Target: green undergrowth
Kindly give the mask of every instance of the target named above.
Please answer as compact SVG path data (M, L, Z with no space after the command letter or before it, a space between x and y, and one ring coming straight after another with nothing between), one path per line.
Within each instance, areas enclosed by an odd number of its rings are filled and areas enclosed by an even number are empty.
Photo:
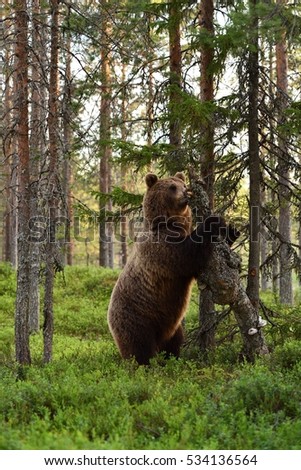
M110 270L78 267L66 268L64 275L57 274L55 292L55 329L53 362L47 365L42 364L42 334L36 334L31 337L32 366L20 370L14 362L13 332L15 292L15 275L8 266L0 265L0 449L301 449L301 372L300 309L282 309L267 298L274 310L272 321L266 328L266 337L272 352L268 357L260 358L253 365L237 362L240 345L239 334L226 338L205 360L199 357L194 347L185 348L180 360L171 359L165 362L161 356L153 360L150 367L139 367L132 361L122 361L108 331L106 315L110 294L119 273ZM197 325L196 290L194 292L185 327L190 330ZM218 339L225 338L227 331L236 325L230 316L219 328Z

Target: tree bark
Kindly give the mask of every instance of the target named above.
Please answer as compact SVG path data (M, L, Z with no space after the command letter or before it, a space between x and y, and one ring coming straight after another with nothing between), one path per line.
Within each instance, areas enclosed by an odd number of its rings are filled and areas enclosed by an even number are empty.
M262 331L264 324L258 315L258 311L254 307L242 285L239 277L240 259L236 253L232 251L226 242L222 242L214 247L212 256L209 261L208 265L200 276L200 280L211 290L213 301L218 304L223 305L229 305L233 311L240 330L243 343L241 354L248 362L253 362L257 355L268 354L268 349Z
M265 323L258 315L258 309L254 307L240 281L240 274L241 258L233 251L232 251L226 241L221 241L214 245L212 253L207 266L203 269L198 278L199 286L203 289L210 291L213 303L221 305L229 305L233 311L239 327L242 339L243 345L241 353L242 357L251 362L259 355L268 353L268 349L262 332L262 328ZM203 214L210 215L209 206L209 200L207 194L202 186L202 182L191 176L191 188L193 195L191 203L198 208L199 213ZM214 325L213 322L203 324L199 332L198 338L198 342L200 342L210 327L216 328L220 320L216 313Z
M30 200L29 157L29 138L28 134L29 130L28 117L28 41L27 37L28 31L28 17L26 0L16 0L15 4L16 24L16 70L15 74L16 92L17 126L18 152L19 159L18 170L19 181L18 196L18 260L17 283L17 292L15 316L15 336L16 358L17 362L23 365L31 363L28 320L29 312L29 283L30 265L28 236L29 236Z
M271 248L273 256L272 263L272 290L275 295L277 295L279 291L279 271L278 264L279 266L278 250L278 246L279 242L277 237L273 236L271 244ZM270 43L268 54L269 79L268 92L271 101L273 100L274 92L275 72L274 74L274 60L273 47ZM272 156L271 158L272 160L273 166L275 166L275 157L273 154L273 146L275 141L274 122L274 116L271 112L268 118L268 124L270 132L270 139L269 150ZM272 216L271 223L272 228L275 233L278 229L278 219L276 214ZM276 207L276 197L275 190L270 190L268 194L273 207Z
M4 103L3 136L4 169L5 181L5 201L4 224L4 248L3 259L11 263L14 268L17 268L17 208L18 204L17 197L17 171L18 163L16 134L14 131L14 124L17 120L16 109L13 105L13 96L16 96L16 81L12 71L16 69L16 57L12 66L10 58L13 56L13 44L10 38L12 26L12 22L7 16L5 21L2 22L3 34L4 66L5 90ZM10 5L9 0L5 0L4 5L6 10L10 11L13 7Z
M59 128L58 107L59 84L58 75L58 60L59 40L58 17L59 17L58 0L50 0L51 12L51 36L50 59L49 98L48 130L49 132L49 164L48 171L49 175L48 180L48 218L49 222L48 233L48 239L46 244L45 277L44 320L43 330L44 346L44 363L50 362L52 358L54 321L53 308L53 293L56 256L56 247L55 230L58 200L58 192L57 188L58 180L57 168L58 162L58 137L57 132Z
M67 26L65 42L65 54L66 58L64 84L64 97L63 120L63 138L64 146L63 144L64 154L63 179L65 211L66 222L65 239L66 265L73 265L74 243L71 234L73 223L72 185L73 179L71 160L72 131L71 124L71 100L72 96L71 79L71 35L69 22L70 14L70 7L68 7Z
M215 165L214 152L214 129L213 116L201 129L201 141L202 154L201 175L203 179L206 191L209 198L209 207L212 212L214 209L214 169ZM212 102L214 98L214 78L210 68L212 64L214 56L214 47L208 44L202 46L201 51L200 74L200 98L202 102ZM202 0L200 4L199 20L200 30L204 29L207 33L209 35L213 37L214 33L213 18L214 9L213 0Z
M100 117L100 148L101 152L99 174L99 189L101 193L107 194L110 189L110 162L112 151L110 143L111 135L111 83L110 56L108 38L110 34L110 27L106 9L107 0L102 0L103 7L102 34L101 59L101 94ZM100 202L100 212L99 239L100 243L99 248L99 265L106 267L112 264L112 244L110 238L110 228L106 222L106 212L107 204Z
M123 89L122 94L121 113L122 117L121 132L121 137L123 142L127 142L127 131L126 127L127 113L127 102L125 82L126 74L126 66L123 62L122 67L122 77ZM120 267L123 268L127 261L127 219L126 215L122 211L120 221L120 231L121 253L121 258ZM127 170L126 166L123 162L121 165L121 171L120 175L121 179L121 185L122 189L126 190L126 178Z
M214 209L214 168L215 164L214 153L214 128L213 119L209 119L200 129L201 139L200 145L201 163L201 175L208 198L208 208L211 213ZM200 350L204 352L215 346L216 312L210 288L200 289L199 300L199 320L201 327L200 343L199 344ZM214 98L214 80L209 68L212 64L214 53L213 47L207 44L201 47L200 76L200 98L202 102L212 102ZM208 35L214 35L213 17L214 11L213 0L202 0L200 4L199 19L199 25L201 30L205 30Z
M258 310L259 304L259 278L260 256L260 209L261 205L260 194L260 182L261 176L260 169L259 142L258 111L259 68L258 49L258 18L255 9L257 4L257 0L250 0L250 13L252 16L252 32L251 43L252 49L249 50L249 60L248 64L249 74L249 112L248 127L249 149L249 194L250 198L249 219L249 231L250 235L249 246L248 274L247 289L247 293L255 309Z
M147 40L146 55L146 59L148 62L148 66L147 71L148 75L147 84L147 91L146 112L147 122L146 127L147 141L147 145L151 146L153 142L153 135L154 113L154 74L153 65L154 53L151 33L152 31L152 26L154 18L151 12L145 12L144 16L147 23L147 35L146 42ZM150 172L150 163L147 168Z
M182 170L181 163L178 156L177 151L180 147L182 138L181 126L179 116L180 98L182 65L181 50L181 7L178 0L171 0L169 7L169 42L170 64L170 97L169 110L170 114L169 133L169 140L170 144L173 148L175 158L174 159L174 166L180 165L178 169Z
M41 118L40 114L41 108L39 88L42 71L40 68L40 63L37 58L41 56L40 33L40 0L33 0L32 5L32 38L31 71L31 79L32 87L31 100L30 145L30 182L31 192L30 217L38 217L39 213L39 206L38 202L39 196L39 187L40 165L41 158L40 151L41 129ZM30 272L29 287L30 291L29 298L29 329L30 333L39 332L40 296L39 288L40 266L40 244L32 240L29 247L30 264L31 266Z
M286 134L280 128L278 132L278 144L279 152L278 165L279 181L280 185L279 190L279 233L281 237L280 256L280 302L284 304L293 305L292 272L290 251L289 246L291 242L291 218L289 181L290 177L289 166L289 158ZM288 105L288 63L287 56L286 33L284 29L281 39L276 46L276 66L277 78L279 125L281 126L285 121L285 110ZM287 2L287 0L276 0L279 7L283 7Z
M266 230L264 226L262 226L260 236L261 236L260 245L260 258L261 266L263 266L266 260L267 256L268 249L266 235L267 235ZM266 291L268 288L268 278L264 267L262 267L261 272L261 287L262 291ZM262 188L261 191L261 203L263 208L266 202L266 197L264 188Z
M4 16L0 11L0 46L4 53L4 59L0 64L0 90L5 83L5 90L4 101L1 101L0 106L0 116L2 117L0 125L0 138L3 143L3 162L4 190L3 192L5 196L4 202L3 225L3 236L2 259L7 262L11 261L10 253L11 241L10 233L11 219L10 195L11 191L11 168L12 150L12 120L11 118L12 106L10 80L9 59L11 52L8 39L9 35L9 25L8 20L4 22ZM8 0L5 0L5 7L8 8Z

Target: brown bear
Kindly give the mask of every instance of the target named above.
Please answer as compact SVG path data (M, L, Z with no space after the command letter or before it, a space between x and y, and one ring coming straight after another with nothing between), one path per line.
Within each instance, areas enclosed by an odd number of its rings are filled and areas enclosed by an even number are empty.
M109 328L123 358L134 357L139 364L149 364L149 360L159 352L163 351L168 355L172 354L178 357L184 338L182 322L190 297L192 283L207 262L213 242L213 235L218 235L220 226L224 226L223 220L216 216L210 216L192 232L191 210L188 204L188 194L183 173L177 173L174 177L160 179L154 174L147 174L146 179L147 191L143 199L144 227L135 244L134 249L113 290L108 311Z

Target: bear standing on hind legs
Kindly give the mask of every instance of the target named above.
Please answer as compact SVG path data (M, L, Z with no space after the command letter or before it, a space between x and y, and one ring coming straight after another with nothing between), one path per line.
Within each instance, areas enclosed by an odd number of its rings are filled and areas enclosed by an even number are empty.
M135 357L139 364L149 364L149 360L161 351L178 357L184 336L181 323L189 301L192 282L206 265L211 253L211 248L221 227L225 226L223 220L216 216L210 216L192 232L191 210L188 204L188 194L183 173L178 173L173 177L160 179L154 174L147 174L146 179L147 190L143 201L144 223L143 233L138 237L132 255L120 275L112 293L108 313L109 328L123 358Z

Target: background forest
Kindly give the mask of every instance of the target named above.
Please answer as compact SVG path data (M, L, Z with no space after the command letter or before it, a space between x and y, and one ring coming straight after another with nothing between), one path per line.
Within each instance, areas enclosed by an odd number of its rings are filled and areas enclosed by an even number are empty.
M295 0L182 1L116 1L2 0L0 28L1 53L0 62L1 121L0 180L0 259L0 358L1 448L281 448L300 449L301 436L300 387L301 358L300 265L301 247L301 146L301 3ZM196 284L186 322L187 340L182 359L162 366L159 357L148 370L120 360L105 321L109 298L118 274L125 264L141 226L145 174L151 171L163 177L182 170L191 184L201 179L210 210L221 214L241 232L232 250L241 257L240 280L256 314L264 319L265 343L271 354L258 358L252 365L240 361L240 331L228 305L218 306Z

